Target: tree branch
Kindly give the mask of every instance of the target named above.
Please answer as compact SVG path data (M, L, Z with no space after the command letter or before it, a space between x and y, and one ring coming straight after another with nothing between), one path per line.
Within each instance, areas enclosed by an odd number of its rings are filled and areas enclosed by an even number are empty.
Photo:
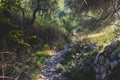
M33 17L31 23L32 25L34 23L36 16L36 14L40 6L40 0L37 0L37 5L33 13Z
M119 10L120 10L120 5L118 8L113 10L114 11L110 12L105 16L100 19L100 20L104 20L110 16L111 16Z

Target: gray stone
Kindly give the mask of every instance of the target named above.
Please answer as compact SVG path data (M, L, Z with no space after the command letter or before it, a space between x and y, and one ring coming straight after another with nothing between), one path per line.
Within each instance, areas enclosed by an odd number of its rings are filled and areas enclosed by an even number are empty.
M107 71L107 69L103 66L100 67L100 72L101 74Z
M94 61L94 64L97 64L99 58L99 54L98 53Z
M120 53L118 53L118 58L120 58Z
M62 64L58 63L55 68L56 68L56 70L61 72L61 71L65 70L65 69Z
M111 69L115 69L113 68L116 67L118 63L118 62L119 61L115 60L111 62L110 63Z
M109 68L110 62L110 61L107 57L105 64L103 65L107 68Z
M120 59L118 59L119 64L120 63Z
M113 51L110 56L111 60L115 60L114 59L116 55L115 51L114 53Z
M116 48L120 43L120 41L118 40L114 41L111 43L112 48L113 47Z
M101 80L101 76L97 74L96 76L96 80Z
M76 55L77 59L81 58L82 56L82 54L81 53L77 53Z
M107 74L105 73L103 73L101 77L103 80L106 78Z
M109 65L110 63L110 61L107 57L105 64L106 62L106 65Z
M110 69L108 72L108 74L109 76L112 72Z
M95 72L98 73L99 73L99 68L96 68Z

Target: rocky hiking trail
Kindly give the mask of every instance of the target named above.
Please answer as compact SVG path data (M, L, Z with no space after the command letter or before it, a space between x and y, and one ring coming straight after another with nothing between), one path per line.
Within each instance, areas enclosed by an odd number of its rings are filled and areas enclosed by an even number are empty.
M56 68L57 64L58 66L59 64L63 59L63 55L64 55L66 51L70 51L74 44L75 43L71 43L71 44L65 46L63 50L60 51L54 55L51 55L51 57L45 60L42 64L43 65L41 69L40 74L41 79L38 80L69 80L60 74L62 73L57 72Z
M101 53L96 53L92 55L91 55L83 62L76 68L78 72L81 72L81 70L86 69L91 70L91 69L95 72L94 77L95 75L95 80L120 80L115 77L114 76L110 77L114 70L118 65L119 68L120 60L120 53L119 49L120 45L120 41L116 40L118 41L113 41L110 45L106 46L103 52ZM73 46L77 43L72 43L70 44L65 46L65 48L57 53L56 55L52 55L50 58L45 60L42 64L43 65L40 72L38 73L41 78L37 80L70 80L61 75L63 74L58 72L56 66L59 65L60 65L60 63L63 59L64 54L65 56L66 51L71 51ZM88 53L86 54L90 54L89 49L91 52L92 48L94 50L95 45L94 44L91 44L84 46L83 51L85 52L87 51ZM81 62L83 58L84 60L83 56L84 54L79 53L79 54L75 56L79 58L74 61ZM120 75L119 73L118 75ZM110 78L112 79L109 79Z

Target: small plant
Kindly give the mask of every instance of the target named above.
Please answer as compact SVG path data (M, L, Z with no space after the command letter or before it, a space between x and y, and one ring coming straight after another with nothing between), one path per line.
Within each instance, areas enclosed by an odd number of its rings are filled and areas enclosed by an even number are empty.
M43 46L43 50L49 50L50 48L48 44L46 44Z
M42 61L49 57L49 55L43 51L36 51L35 53L31 53L34 55L32 55L34 59L37 64L38 68L41 68L42 66Z

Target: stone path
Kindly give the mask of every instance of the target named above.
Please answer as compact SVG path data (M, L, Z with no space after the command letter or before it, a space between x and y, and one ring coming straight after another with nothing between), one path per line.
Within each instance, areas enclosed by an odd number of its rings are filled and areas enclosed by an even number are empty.
M94 55L94 54L92 55L85 61L80 65L79 64L78 68L75 68L79 71L80 71L84 68L89 69L87 68L92 68L94 70L96 78L96 80L108 80L109 77L113 70L120 62L120 51L117 51L117 47L119 47L120 45L120 41L113 41L110 45L106 46L105 50L100 54L98 54L98 53ZM38 80L69 80L60 74L62 73L58 73L56 69L56 65L57 65L63 60L63 56L66 52L67 51L71 51L72 48L74 44L72 44L74 43L70 44L66 46L65 47L64 49L60 51L55 55L53 55L48 59L43 62L43 65L40 73L42 74L40 74L41 76L43 78ZM77 57L81 58L76 60L78 61L79 63L82 58L82 56L80 56L81 54L80 54L75 57ZM92 49L92 45L95 45L93 44L91 45L88 45L88 47L91 47ZM111 80L116 80L113 76ZM86 49L84 50L83 48L83 51L86 51ZM87 48L87 46L86 46L83 47Z
M62 73L58 73L56 70L56 65L62 61L63 59L63 55L64 55L66 51L70 51L73 45L74 44L68 44L70 45L66 45L64 49L60 51L55 55L53 55L48 59L44 61L42 65L43 65L41 69L41 73L40 71L41 74L40 74L42 78L42 79L39 80L69 80L60 74Z

